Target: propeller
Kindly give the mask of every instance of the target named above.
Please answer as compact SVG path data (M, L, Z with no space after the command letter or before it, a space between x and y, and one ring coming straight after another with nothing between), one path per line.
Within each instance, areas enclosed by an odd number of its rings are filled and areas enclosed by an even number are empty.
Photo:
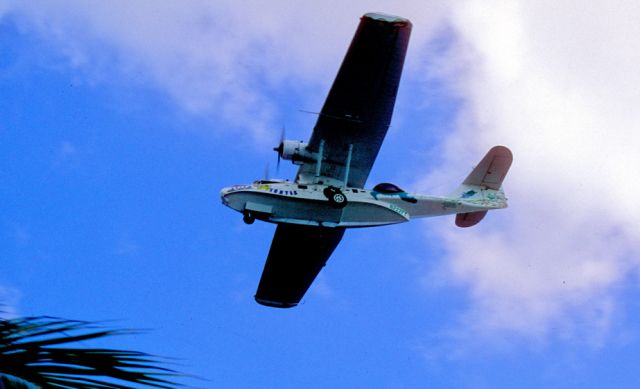
M285 129L283 125L281 132L280 141L278 146L272 149L278 153L277 161L277 165L276 170L278 174L279 171L281 159L284 151Z

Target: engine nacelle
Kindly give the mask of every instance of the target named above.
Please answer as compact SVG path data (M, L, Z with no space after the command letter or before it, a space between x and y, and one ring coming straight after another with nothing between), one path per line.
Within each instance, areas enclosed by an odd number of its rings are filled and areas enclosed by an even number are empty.
M281 158L287 160L291 160L295 164L302 164L306 162L316 161L316 153L309 152L307 149L307 144L301 141L283 140L279 147L275 149L279 154Z

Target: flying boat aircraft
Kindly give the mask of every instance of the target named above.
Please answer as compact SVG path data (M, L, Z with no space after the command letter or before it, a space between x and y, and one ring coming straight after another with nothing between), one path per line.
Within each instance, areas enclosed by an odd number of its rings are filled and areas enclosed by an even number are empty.
M308 142L284 140L275 148L279 158L291 161L300 167L294 180L259 180L247 185L238 185L222 189L221 196L223 204L243 214L244 221L249 224L259 220L278 224L255 297L258 303L271 307L288 308L298 304L341 240L346 228L371 227L407 222L414 218L455 214L456 226L469 227L479 223L489 210L507 208L507 200L502 189L502 183L512 162L512 153L504 146L494 146L452 194L445 196L411 194L390 183L381 183L368 190L364 186L390 124L412 25L408 19L379 13L367 13L362 18Z

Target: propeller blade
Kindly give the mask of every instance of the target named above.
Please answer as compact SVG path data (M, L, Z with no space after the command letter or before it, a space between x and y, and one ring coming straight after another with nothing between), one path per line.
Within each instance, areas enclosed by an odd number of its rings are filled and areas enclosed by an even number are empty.
M277 164L276 171L278 175L282 156L284 149L285 133L285 127L283 124L281 131L280 137L280 141L279 146L273 149L278 152L277 160Z

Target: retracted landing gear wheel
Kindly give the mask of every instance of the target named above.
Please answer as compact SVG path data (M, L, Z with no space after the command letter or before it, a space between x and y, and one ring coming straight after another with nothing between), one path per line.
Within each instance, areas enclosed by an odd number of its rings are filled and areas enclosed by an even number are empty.
M332 196L331 200L334 204L335 205L339 207L344 207L346 204L346 198L344 194L340 192L337 193L336 193Z
M254 223L255 222L255 218L250 212L246 211L244 213L243 219L244 223L248 224L249 225Z
M334 187L328 187L323 190L324 194L328 199L331 206L337 208L344 208L347 203L347 199L343 192L339 189Z

